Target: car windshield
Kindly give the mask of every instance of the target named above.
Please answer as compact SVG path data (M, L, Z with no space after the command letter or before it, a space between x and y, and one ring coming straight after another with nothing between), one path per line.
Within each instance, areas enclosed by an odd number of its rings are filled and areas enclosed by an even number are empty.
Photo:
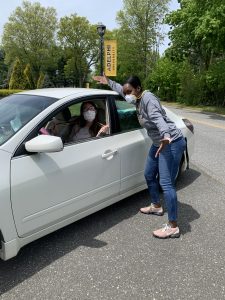
M8 140L26 124L37 115L58 99L48 97L29 95L15 94L4 98L0 102L0 145L4 144Z

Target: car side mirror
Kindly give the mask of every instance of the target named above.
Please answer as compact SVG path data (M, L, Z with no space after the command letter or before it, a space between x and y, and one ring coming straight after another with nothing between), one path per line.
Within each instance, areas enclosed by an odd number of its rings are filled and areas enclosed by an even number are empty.
M25 143L25 148L28 152L45 153L54 152L58 152L63 150L63 143L61 138L56 136L46 135L39 135L30 140Z

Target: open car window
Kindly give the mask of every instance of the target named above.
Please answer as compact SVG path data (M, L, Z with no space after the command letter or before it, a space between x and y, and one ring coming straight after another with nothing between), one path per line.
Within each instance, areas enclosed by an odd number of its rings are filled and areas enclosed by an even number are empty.
M57 110L56 114L51 117L39 131L40 134L48 134L61 137L64 143L79 142L83 142L91 138L98 137L102 137L106 135L110 134L110 130L109 126L107 131L98 135L100 129L107 124L109 125L109 117L107 104L105 99L88 99L77 103L74 103L62 108L61 111ZM92 103L96 109L96 117L94 121L90 128L89 128L84 119L81 112L82 108L82 103Z

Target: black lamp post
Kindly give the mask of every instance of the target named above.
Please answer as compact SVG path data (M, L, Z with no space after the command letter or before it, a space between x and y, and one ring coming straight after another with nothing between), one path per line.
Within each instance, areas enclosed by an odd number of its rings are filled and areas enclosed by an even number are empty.
M97 31L100 37L100 74L102 77L103 73L103 52L104 36L106 28L106 26L101 23L98 23L97 26Z

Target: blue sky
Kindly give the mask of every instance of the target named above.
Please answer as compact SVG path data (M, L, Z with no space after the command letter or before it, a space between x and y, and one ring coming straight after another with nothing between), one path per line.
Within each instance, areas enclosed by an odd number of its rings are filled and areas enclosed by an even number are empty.
M116 20L116 15L119 10L123 8L123 0L30 0L30 2L39 2L42 6L49 7L54 7L56 10L59 18L66 15L68 16L76 12L79 16L83 16L88 19L90 23L95 24L101 22L106 25L107 28L111 30L117 27ZM10 0L8 1L4 0L0 0L0 36L2 35L3 29L4 24L7 22L9 17L13 12L15 8L22 5L23 0ZM176 10L179 6L176 0L171 0L169 6L170 10ZM168 38L165 38L164 45L161 45L160 52L164 51L168 44ZM163 31L167 31L169 27L164 27Z

